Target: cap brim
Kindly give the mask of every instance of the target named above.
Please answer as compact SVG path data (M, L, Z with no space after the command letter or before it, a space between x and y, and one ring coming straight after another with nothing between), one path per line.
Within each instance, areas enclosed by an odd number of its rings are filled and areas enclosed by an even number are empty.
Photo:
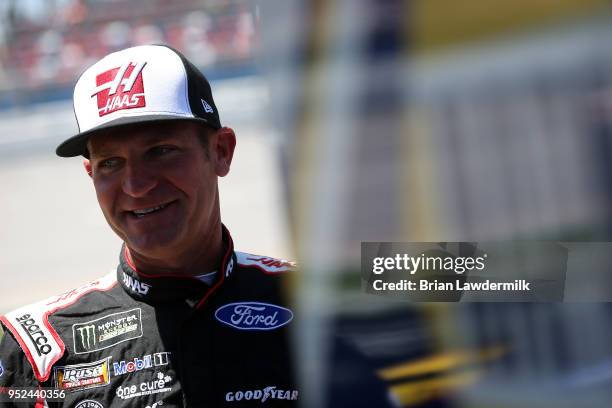
M142 115L140 116L119 118L83 132L71 137L60 144L56 149L56 154L61 157L73 157L87 154L87 143L90 137L102 130L123 126L146 122L151 123L172 120L182 120L193 121L203 123L214 128L218 127L205 119L197 117L188 117L172 115Z

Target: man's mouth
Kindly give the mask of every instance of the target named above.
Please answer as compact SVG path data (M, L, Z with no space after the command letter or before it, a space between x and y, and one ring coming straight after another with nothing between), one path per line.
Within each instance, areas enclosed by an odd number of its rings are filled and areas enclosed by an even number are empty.
M170 202L153 207L146 208L129 211L129 213L137 218L142 218L160 211L172 204L174 202Z

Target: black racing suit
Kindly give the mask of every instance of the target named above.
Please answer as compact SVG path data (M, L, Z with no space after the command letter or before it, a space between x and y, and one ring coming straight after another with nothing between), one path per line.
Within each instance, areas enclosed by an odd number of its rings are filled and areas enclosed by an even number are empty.
M84 408L137 407L296 406L299 394L294 381L288 337L293 315L283 295L284 273L293 266L289 262L234 251L230 233L223 227L223 237L226 250L215 281L209 285L195 278L144 274L135 270L124 246L117 271L89 284L66 293L11 312L1 317L6 332L0 343L0 387L54 387L66 391L63 403L38 401L36 406L60 406Z

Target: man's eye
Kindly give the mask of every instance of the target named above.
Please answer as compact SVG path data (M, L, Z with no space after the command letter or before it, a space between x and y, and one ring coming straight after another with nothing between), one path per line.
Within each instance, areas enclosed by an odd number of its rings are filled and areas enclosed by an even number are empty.
M118 165L119 161L120 160L112 158L110 159L106 159L100 162L99 165L100 168L104 168L109 169L107 168L112 168Z
M153 147L150 151L151 154L155 156L162 156L170 153L176 150L177 149L171 146L167 146L163 145L165 146L159 146Z

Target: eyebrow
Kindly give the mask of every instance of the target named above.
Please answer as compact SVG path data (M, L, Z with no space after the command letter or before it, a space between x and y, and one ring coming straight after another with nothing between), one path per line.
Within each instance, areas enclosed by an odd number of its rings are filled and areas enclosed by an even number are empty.
M156 135L150 136L141 144L146 147L153 145L173 139L173 135ZM88 148L90 154L90 158L109 157L115 155L112 149L108 149L102 148L94 153Z
M113 156L113 153L109 150L100 150L93 152L92 151L89 147L88 150L90 158L90 159L99 158L101 158Z

